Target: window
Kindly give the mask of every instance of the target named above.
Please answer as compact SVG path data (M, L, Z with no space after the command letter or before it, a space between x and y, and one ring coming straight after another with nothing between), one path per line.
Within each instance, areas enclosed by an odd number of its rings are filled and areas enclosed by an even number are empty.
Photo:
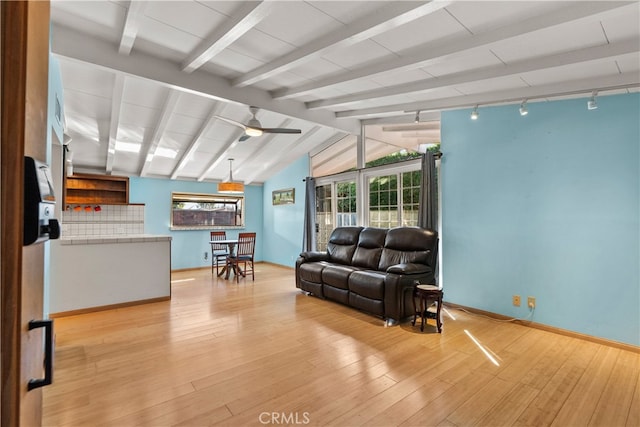
M337 227L348 226L353 226L357 225L356 196L356 185L355 181L348 181L346 182L341 182L337 183L336 201L337 203Z
M418 223L418 216L420 192L420 183L422 175L421 171L417 171L405 172L401 174L402 188L402 226L416 226Z
M397 175L386 175L369 178L369 226L381 228L391 228L398 225L398 184Z
M244 227L244 196L240 195L222 195L206 194L184 193L172 193L172 203L171 226L172 230L212 229L215 228L240 228Z
M329 236L334 227L334 222L332 206L332 187L331 183L326 185L321 185L316 187L316 246L318 250L325 250L327 247Z

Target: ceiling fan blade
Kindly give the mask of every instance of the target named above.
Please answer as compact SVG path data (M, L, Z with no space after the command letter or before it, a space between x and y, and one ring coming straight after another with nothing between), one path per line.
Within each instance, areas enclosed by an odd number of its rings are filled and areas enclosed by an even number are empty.
M241 128L246 130L246 125L237 121L220 116L215 115L212 117L214 117L221 120L233 125Z
M249 139L250 138L252 137L250 136L245 134L241 136L238 140L239 142L243 142Z
M262 128L263 133L269 133L290 134L301 134L301 130L299 129L283 128Z

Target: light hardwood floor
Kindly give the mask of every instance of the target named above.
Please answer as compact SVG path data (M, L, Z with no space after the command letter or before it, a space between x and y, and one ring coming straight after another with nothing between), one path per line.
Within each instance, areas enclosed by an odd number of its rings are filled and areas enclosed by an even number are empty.
M173 299L163 302L55 319L56 343L54 384L44 389L44 426L110 426L301 425L367 426L422 425L640 426L640 354L514 324L498 322L447 307L442 334L437 334L432 320L423 334L409 323L385 329L382 320L332 302L305 295L295 288L293 270L257 263L256 280L228 281L214 277L208 269L173 273ZM471 339L469 332L496 361L495 365Z

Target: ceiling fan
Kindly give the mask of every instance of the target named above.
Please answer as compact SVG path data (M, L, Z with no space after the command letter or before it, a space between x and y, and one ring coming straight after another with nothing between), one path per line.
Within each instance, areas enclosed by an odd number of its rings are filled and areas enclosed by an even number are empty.
M259 107L250 106L249 108L252 115L252 118L245 124L220 116L213 116L228 123L244 129L245 134L240 137L238 141L244 141L253 136L260 136L265 133L280 134L301 134L301 129L283 128L264 128L255 116L259 110Z

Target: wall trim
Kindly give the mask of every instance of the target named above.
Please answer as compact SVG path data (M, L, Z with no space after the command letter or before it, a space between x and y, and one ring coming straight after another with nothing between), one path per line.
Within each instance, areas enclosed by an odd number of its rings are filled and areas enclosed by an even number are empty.
M593 336L572 331L531 321L516 319L513 323L557 334L579 339L628 351L640 354L640 347L625 343ZM486 316L498 320L511 320L515 318L508 316L461 305L449 302L444 302L445 307L464 310L471 313Z
M73 310L49 314L49 318L59 318L102 311L103 311L116 309L145 304L167 301L172 298L169 296L160 297L147 299L114 304L93 307L82 309Z

